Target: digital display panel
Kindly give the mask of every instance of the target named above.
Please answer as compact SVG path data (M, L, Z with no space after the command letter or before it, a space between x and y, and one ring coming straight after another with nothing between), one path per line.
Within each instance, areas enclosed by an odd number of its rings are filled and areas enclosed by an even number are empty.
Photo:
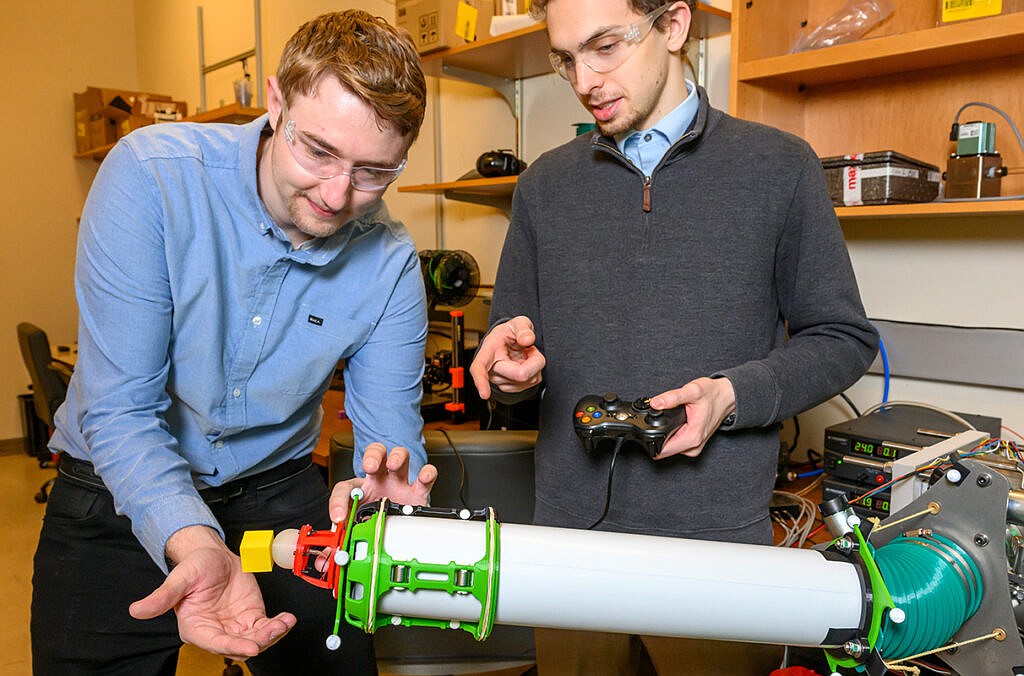
M875 444L877 443L861 440L854 440L852 448L853 452L886 459L895 459L899 457L897 448L884 444Z

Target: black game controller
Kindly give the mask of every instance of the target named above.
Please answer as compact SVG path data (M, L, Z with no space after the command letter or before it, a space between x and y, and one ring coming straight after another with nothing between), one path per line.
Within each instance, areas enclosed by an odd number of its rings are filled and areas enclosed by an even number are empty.
M599 440L605 438L620 438L637 442L643 445L652 458L658 455L668 435L686 422L685 406L664 410L653 408L648 397L639 398L630 403L620 400L616 394L611 392L601 395L585 395L576 405L573 422L575 431L582 441L585 449L589 452L595 449Z

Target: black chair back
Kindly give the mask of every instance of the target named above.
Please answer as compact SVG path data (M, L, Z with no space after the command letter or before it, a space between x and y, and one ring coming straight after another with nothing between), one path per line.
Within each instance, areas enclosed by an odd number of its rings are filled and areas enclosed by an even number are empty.
M36 415L52 429L53 425L53 417L57 409L64 400L67 393L67 381L51 366L53 361L47 334L40 327L24 321L17 326L19 344L24 362L31 377L33 400Z

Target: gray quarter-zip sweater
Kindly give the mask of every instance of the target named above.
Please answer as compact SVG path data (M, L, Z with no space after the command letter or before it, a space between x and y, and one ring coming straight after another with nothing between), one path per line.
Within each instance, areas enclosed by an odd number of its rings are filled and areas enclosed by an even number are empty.
M729 377L737 396L736 423L715 433L698 458L675 457L653 462L641 448L622 448L614 469L610 507L600 529L705 539L771 543L768 504L775 479L781 421L824 401L851 385L864 373L877 351L877 334L866 318L845 245L825 184L820 162L806 142L778 130L733 118L709 106L705 90L699 89L700 107L691 129L669 150L648 181L616 148L613 140L596 134L581 136L540 156L520 177L513 200L513 214L496 280L491 319L525 315L535 323L538 346L546 357L536 458L537 524L586 528L602 514L611 450L587 454L573 431L574 404L584 395L616 391L625 401L679 387L700 375Z

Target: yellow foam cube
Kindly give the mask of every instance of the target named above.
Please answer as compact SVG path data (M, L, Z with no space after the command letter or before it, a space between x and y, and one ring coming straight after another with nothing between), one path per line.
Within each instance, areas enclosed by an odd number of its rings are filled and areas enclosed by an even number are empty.
M269 572L273 569L272 546L275 533L271 530L259 530L255 531L246 531L243 536L239 551L243 572Z

